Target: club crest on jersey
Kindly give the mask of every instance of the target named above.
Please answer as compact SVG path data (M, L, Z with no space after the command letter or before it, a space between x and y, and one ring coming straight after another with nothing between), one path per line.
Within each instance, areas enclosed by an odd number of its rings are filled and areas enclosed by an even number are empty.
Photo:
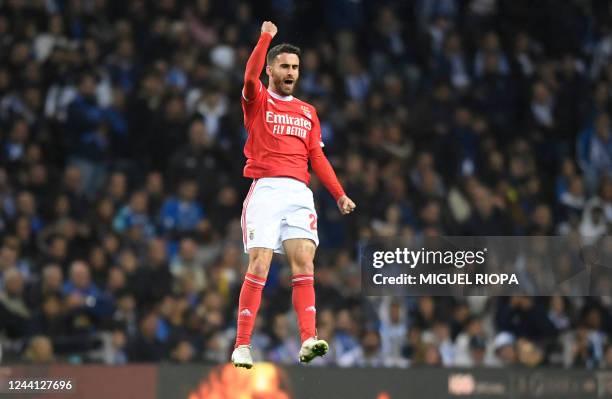
M307 118L312 119L312 116L310 110L307 106L302 105L301 108L304 114Z

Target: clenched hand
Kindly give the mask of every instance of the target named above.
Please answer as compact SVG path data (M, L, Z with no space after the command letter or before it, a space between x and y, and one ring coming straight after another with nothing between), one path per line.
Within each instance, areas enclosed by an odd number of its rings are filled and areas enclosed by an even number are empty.
M278 30L275 24L270 21L264 21L261 28L261 33L265 32L270 33L273 39L276 34L277 34Z
M351 213L356 207L355 203L354 203L348 196L344 195L338 199L337 204L340 211L343 215L345 215Z

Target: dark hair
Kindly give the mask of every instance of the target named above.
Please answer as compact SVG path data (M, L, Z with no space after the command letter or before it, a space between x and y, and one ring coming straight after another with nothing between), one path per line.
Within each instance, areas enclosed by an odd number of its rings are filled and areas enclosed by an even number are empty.
M270 65L279 54L283 53L296 54L299 58L301 55L301 50L299 47L286 43L282 43L271 48L268 52L266 59L268 65Z

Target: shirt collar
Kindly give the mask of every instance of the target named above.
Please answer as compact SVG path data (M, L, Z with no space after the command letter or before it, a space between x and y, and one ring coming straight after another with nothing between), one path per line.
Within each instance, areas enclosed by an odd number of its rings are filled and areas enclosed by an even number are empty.
M282 96L276 93L269 89L267 89L270 95L274 98L278 100L285 101L289 101L293 100L293 96L292 95L286 96Z

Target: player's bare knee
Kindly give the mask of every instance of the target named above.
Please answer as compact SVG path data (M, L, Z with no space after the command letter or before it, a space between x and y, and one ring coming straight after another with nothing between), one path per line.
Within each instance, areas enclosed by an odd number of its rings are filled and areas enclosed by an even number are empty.
M268 267L262 262L257 261L250 263L248 269L248 273L253 274L260 277L266 278L268 273Z
M292 240L288 240L284 242L286 254L293 274L314 274L314 259L316 250L316 246L312 241L304 239L296 239Z
M294 274L314 274L314 266L313 257L306 253L304 254L300 254L294 257L291 262L291 267Z
M268 253L268 251L261 251L255 250L250 253L249 260L248 273L256 275L262 277L267 277L267 276L272 258L272 253Z

